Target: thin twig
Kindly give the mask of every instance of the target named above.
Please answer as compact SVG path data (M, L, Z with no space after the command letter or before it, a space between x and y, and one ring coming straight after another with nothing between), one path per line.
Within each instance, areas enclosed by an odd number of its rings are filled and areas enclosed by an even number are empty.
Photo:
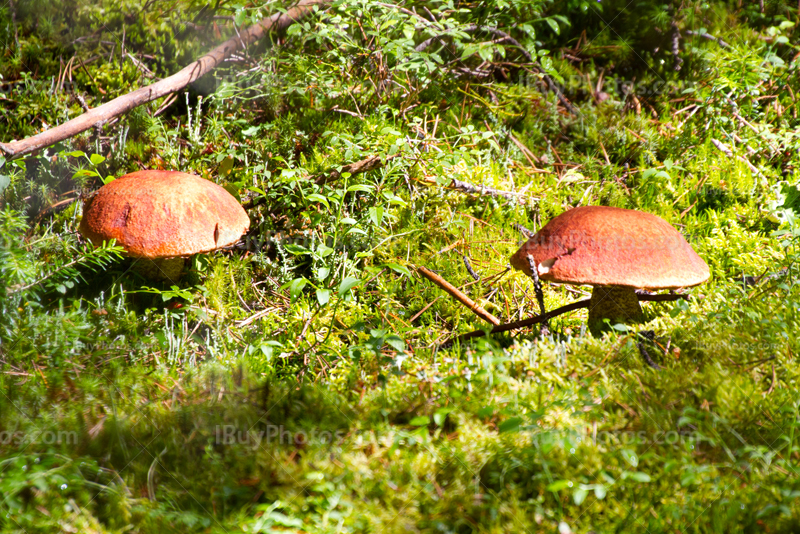
M440 276L432 271L423 266L418 266L417 271L434 283L464 305L476 315L495 326L500 325L501 321L467 296Z
M468 257L466 255L462 255L462 258L466 268L471 277L475 280L478 281L480 280L480 276L475 272L470 264Z
M685 30L684 33L691 36L697 36L708 40L712 40L717 42L721 47L726 48L730 48L730 45L722 39L708 33L702 32L698 32L690 30Z
M489 331L489 334L505 332L538 324L565 313L579 309L585 308L589 307L590 299L585 299L580 301L574 302L547 312L545 315L539 315L523 320L496 326ZM476 330L461 335L450 341L462 341L486 335L486 330Z
M643 331L637 334L637 338L636 345L640 353L647 364L651 367L659 371L661 368L651 357L647 351L642 340L647 341L654 341L654 333L651 329L646 331Z
M489 333L499 333L535 325L568 312L583 308L588 308L591 299L584 299L555 309L542 315L538 315L530 318L510 323L500 325L493 328ZM643 294L637 292L637 298L641 301L652 301L656 302L673 301L681 299L687 299L688 295L676 294ZM459 336L451 341L461 341L486 335L485 330L476 330Z
M763 395L765 397L771 393L772 393L775 387L776 382L776 378L775 365L773 364L771 365L772 369L772 379L771 384L769 388Z

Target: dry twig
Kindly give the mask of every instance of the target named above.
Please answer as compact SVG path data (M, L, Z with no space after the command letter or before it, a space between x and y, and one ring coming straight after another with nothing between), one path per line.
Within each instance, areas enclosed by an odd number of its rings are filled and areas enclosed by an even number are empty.
M500 325L501 321L486 310L437 274L423 266L418 266L417 271L434 283L464 305L476 315L495 326Z

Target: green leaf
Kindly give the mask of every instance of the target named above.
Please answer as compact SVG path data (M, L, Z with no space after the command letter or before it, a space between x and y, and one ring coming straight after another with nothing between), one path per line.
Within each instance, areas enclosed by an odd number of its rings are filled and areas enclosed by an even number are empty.
M323 281L329 276L330 272L330 268L326 267L320 267L318 271L317 276L318 280ZM318 251L319 253L319 248Z
M569 487L572 487L573 483L568 480L559 480L550 484L546 487L547 491L556 492L560 491Z
M440 427L444 425L447 416L455 410L452 408L439 408L434 414L433 419L436 425Z
M223 188L234 197L237 201L241 201L241 199L239 193L239 188L234 184L228 183L223 185Z
M515 432L519 431L522 422L522 418L518 417L511 417L498 425L498 430L500 433L511 432Z
M85 157L86 155L84 152L80 151L73 151L65 154L65 156L76 157Z
M579 487L573 491L573 500L575 505L580 506L584 501L588 494L588 490L584 489L583 487Z
M0 175L0 193L1 193L9 186L11 181L9 176L4 175Z
M556 35L560 35L560 29L557 22L554 19L550 18L546 18L545 21L550 27Z
M327 257L335 251L334 249L326 245L321 243L316 248L316 255L322 258ZM328 272L330 271L326 271L326 273ZM322 272L322 270L319 271Z
M293 244L286 244L284 247L287 251L293 254L297 255L310 254L311 252L309 249L301 245Z
M352 277L345 277L342 281L339 287L338 292L339 296L343 296L345 294L353 288L361 283L360 279Z
M92 154L89 159L90 159L91 163L96 166L105 161L106 158L101 155L97 154Z
M223 177L229 174L233 167L233 157L228 156L219 163L218 170L218 174Z
M347 192L368 192L372 191L373 187L365 184L355 184L348 187Z
M323 203L326 207L326 208L330 209L330 205L327 198L320 194L316 193L313 193L307 196L307 200Z
M375 226L380 226L383 218L384 208L381 206L373 206L368 209L370 219Z
M86 169L80 169L73 174L72 178L77 178L85 176L101 176L95 171L94 171Z
M643 483L647 483L651 481L651 477L647 474L643 472L627 472L625 477L635 481Z
M386 343L399 352L404 352L406 348L405 341L404 343L403 339L396 335L389 335L385 340Z
M294 302L308 282L308 280L304 278L298 278L293 280L290 284L290 292L291 300Z
M326 289L316 289L316 296L320 306L324 306L329 302L330 296L330 290Z
M600 500L604 499L607 493L607 489L604 485L600 484L596 484L594 487L594 493L596 498Z
M395 263L388 263L384 265L390 268L399 274L407 276L409 278L411 278L411 274L408 268L402 265Z
M410 425L419 427L420 426L426 426L430 424L430 418L427 416L418 416L414 418L409 422Z
M629 449L622 449L621 452L622 457L628 462L631 466L636 467L638 466L638 458L635 452Z

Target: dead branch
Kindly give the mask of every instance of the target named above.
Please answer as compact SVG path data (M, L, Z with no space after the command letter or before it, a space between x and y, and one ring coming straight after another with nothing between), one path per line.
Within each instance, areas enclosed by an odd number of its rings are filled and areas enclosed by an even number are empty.
M340 179L343 173L349 173L350 176L377 169L383 166L386 162L398 156L396 155L387 156L383 161L380 156L374 155L370 156L365 159L344 166L339 170L333 170L328 173L324 173L315 178L315 182L319 185L332 181Z
M0 144L0 150L10 157L16 158L49 146L78 134L94 126L101 125L139 106L180 90L212 70L237 50L260 39L269 32L284 30L293 23L312 12L314 7L325 4L328 0L300 0L295 6L283 13L278 13L254 25L212 50L174 75L115 99L91 110L61 125L26 139Z
M496 326L500 325L501 321L471 299L437 274L423 266L418 266L416 270L464 305L477 316Z
M526 327L545 322L554 317L579 309L588 307L591 299L584 299L555 309L541 315L534 316L527 319L495 326L489 333L499 333ZM688 295L669 293L671 294L650 294L637 292L637 296L640 301L649 301L658 302L673 301L681 299L687 299ZM461 335L446 343L447 344L457 341L462 341L487 335L484 330L476 330Z
M580 301L574 302L550 311L542 315L538 315L527 319L495 326L489 333L499 333L526 327L541 323L562 314L579 309L588 307L591 299L585 299ZM487 333L483 330L477 330L460 335L450 342L459 341L464 341L470 339L484 336Z
M745 164L751 171L754 174L762 178L762 180L767 180L766 176L746 158L740 155L733 155L732 150L724 144L716 139L711 138L712 143L716 148L722 152L728 157L734 157Z
M496 197L500 197L521 202L523 201L524 193L516 192L510 192L482 186L477 186L467 182L455 179L454 178L448 186L449 188L469 194L488 195ZM425 177L421 179L427 183L435 185L439 183L433 178Z
M721 47L729 49L730 45L722 39L708 33L698 32L690 30L685 30L684 33L691 36L697 36L708 40L712 40L717 42Z

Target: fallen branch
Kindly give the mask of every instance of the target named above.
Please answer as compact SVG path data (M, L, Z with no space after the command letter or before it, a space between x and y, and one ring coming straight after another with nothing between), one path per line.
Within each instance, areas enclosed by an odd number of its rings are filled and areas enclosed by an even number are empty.
M721 142L713 138L711 140L715 147L722 152L728 157L733 157L744 163L751 171L754 174L760 177L765 181L767 180L767 177L745 157L740 155L734 155L730 149L730 148Z
M0 144L0 150L13 159L49 146L78 134L90 128L101 125L139 106L180 90L212 70L233 53L247 45L260 39L269 32L283 30L296 21L312 12L315 6L325 4L328 0L301 0L294 7L265 19L225 42L175 74L162 80L119 97L89 111L63 124L23 140Z
M717 149L724 153L727 157L732 157L733 155L730 149L724 144L720 141L712 137L711 141Z
M455 179L452 179L451 183L446 187L459 191L470 194L487 195L505 198L509 200L521 201L524 194L519 192L510 192L482 186L477 186L467 182ZM421 180L431 184L438 185L438 182L433 178L425 177Z
M510 323L495 326L489 333L499 333L526 327L545 322L562 314L579 309L588 308L591 299L584 299L555 309L541 315L534 316L530 318ZM663 302L684 299L688 299L688 295L678 294L650 294L637 292L637 296L640 301ZM476 330L461 335L446 343L447 344L457 341L462 341L487 335L485 330Z
M361 173L366 172L380 168L387 162L397 156L397 154L386 157L384 161L378 156L374 155L367 158L344 166L338 171L334 169L327 174L324 173L315 178L315 182L319 185L332 181L340 179L343 173L348 173L352 176Z
M704 39L716 41L721 47L729 49L730 45L722 39L708 33L702 32L698 32L690 30L685 30L685 34L692 36L696 36L704 38Z
M417 271L434 283L464 305L477 316L496 326L500 325L501 321L471 299L437 274L422 266L418 266Z
M504 332L539 324L557 316L575 310L588 307L591 299L584 299L552 310L542 315L539 315L523 320L496 326L489 332L490 334ZM461 335L452 340L453 342L466 340L479 337L486 335L486 331L482 330L477 330Z

